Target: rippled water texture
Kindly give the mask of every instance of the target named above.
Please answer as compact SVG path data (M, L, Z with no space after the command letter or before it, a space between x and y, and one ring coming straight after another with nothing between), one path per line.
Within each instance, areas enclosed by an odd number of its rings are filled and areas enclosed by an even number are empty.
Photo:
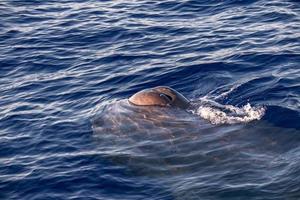
M179 200L202 199L252 199L263 200L300 199L300 194L300 46L300 5L298 1L262 0L188 1L124 0L106 1L62 0L37 1L1 0L0 5L0 157L0 199L26 199L30 200L45 199L148 199ZM195 103L192 110L155 107L137 107L130 105L126 99L137 91L159 85L165 85L174 88Z

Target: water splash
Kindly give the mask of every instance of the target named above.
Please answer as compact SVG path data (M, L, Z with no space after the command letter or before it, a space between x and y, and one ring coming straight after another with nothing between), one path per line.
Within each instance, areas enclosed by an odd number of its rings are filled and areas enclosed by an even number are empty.
M226 91L220 94L214 96L209 93L209 95L203 97L194 102L190 111L191 112L209 121L213 124L227 124L246 123L255 120L260 120L264 116L266 109L264 106L253 106L249 103L241 107L239 107L232 105L223 105L217 102L216 100L222 97L223 98L225 97L243 84L239 84L233 86Z
M265 113L265 108L263 107L254 107L249 104L249 103L244 106L240 108L239 107L235 107L231 105L224 105L222 108L226 110L226 111L221 110L220 108L216 108L207 106L201 106L197 109L196 114L200 115L203 118L210 121L213 124L229 124L242 123L246 123L255 120L260 120L263 116Z

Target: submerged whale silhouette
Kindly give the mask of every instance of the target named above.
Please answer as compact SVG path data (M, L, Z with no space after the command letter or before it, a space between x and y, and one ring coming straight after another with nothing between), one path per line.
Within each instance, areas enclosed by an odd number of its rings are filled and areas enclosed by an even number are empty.
M134 105L141 106L161 106L166 107L166 106L182 108L184 109L188 107L190 105L190 101L181 94L175 90L169 87L165 86L159 86L154 88L146 89L136 93L129 98L129 102Z

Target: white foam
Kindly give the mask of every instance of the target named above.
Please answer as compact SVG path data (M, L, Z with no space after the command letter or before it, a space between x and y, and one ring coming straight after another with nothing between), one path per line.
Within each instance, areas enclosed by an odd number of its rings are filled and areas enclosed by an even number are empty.
M200 105L197 110L191 111L194 113L209 121L213 124L227 124L246 123L255 120L259 120L264 116L265 112L265 108L260 106L255 107L250 105L249 103L242 107L237 107L230 105L222 105L215 103L217 104L211 105Z
M245 80L234 84L229 88L221 93L218 94L218 91L223 90L224 86L218 88L210 92L205 96L193 102L191 107L193 107L189 111L193 113L198 115L203 118L210 121L213 124L227 124L246 123L255 120L259 120L265 115L266 108L262 106L253 106L248 103L242 107L238 107L233 105L222 105L216 101L222 98L227 98L227 96L244 84L252 80L252 79L249 80Z

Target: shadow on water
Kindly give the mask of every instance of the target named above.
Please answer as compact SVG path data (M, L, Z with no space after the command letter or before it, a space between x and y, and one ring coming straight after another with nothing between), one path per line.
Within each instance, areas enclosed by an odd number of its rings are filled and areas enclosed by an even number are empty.
M300 130L300 117L299 112L286 108L278 106L268 106L268 107L267 111L263 119L268 121L276 126L284 128L293 128L299 130Z

